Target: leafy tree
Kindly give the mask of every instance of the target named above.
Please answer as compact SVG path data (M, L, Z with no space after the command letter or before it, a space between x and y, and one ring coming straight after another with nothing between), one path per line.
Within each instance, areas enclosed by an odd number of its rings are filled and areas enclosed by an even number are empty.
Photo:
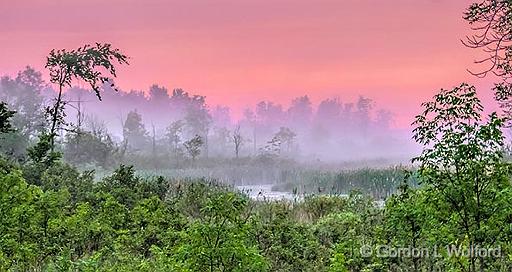
M100 90L102 85L108 83L113 84L109 76L116 77L116 72L115 63L124 64L128 64L128 57L122 53L119 49L112 48L111 44L104 44L96 43L94 46L86 45L70 51L65 49L57 50L52 50L49 55L45 67L50 71L50 82L58 85L59 89L58 94L52 107L47 108L50 116L51 127L49 132L51 149L54 150L54 140L57 130L64 124L63 115L65 103L63 102L62 95L64 86L71 87L72 79L80 79L88 83L96 94L99 100L101 100Z
M255 235L263 255L268 259L271 271L310 271L323 270L327 260L328 252L327 248L322 246L311 230L309 225L294 219L292 211L289 205L285 202L270 202L260 208L256 216L253 221Z
M16 113L13 117L13 124L28 142L28 139L36 136L41 131L44 124L44 102L41 93L45 90L47 86L42 77L41 73L36 71L32 67L28 66L22 71L20 71L14 79L6 76L0 80L0 99L6 102L10 108L16 111Z
M311 120L313 112L312 104L308 96L306 95L293 99L290 107L287 111L288 117L290 121L290 124L294 130L302 130L306 128Z
M51 141L52 137L48 133L44 132L40 136L38 141L35 145L31 146L27 149L29 160L24 166L24 176L30 184L40 184L40 179L44 171L56 164L56 163L61 157L61 153L56 151L52 151L51 145L52 147Z
M115 170L113 174L105 178L103 183L100 188L100 190L112 196L117 201L125 206L129 207L133 207L139 198L138 192L136 191L139 186L141 182L140 178L135 175L135 169L131 166L120 165L118 169Z
M295 132L294 132L290 129L286 127L281 127L279 130L268 143L267 147L267 150L271 150L279 155L281 155L283 151L283 145L286 149L284 151L289 154L292 150L293 145L296 137L297 136Z
M112 164L117 148L115 144L109 135L101 134L85 131L78 131L80 132L66 135L66 140L64 145L63 154L65 160L75 165L82 164L95 164L104 168L105 168Z
M286 116L281 105L268 101L262 101L257 104L255 109L254 124L257 129L256 134L257 138L262 138L267 137L273 133L279 126L283 124L286 119Z
M53 191L66 190L69 194L69 201L73 204L81 202L92 202L94 199L94 171L85 171L81 172L69 164L61 163L53 166L45 171L40 178L40 187L45 191Z
M243 213L247 204L247 200L232 192L222 192L209 195L207 199L204 207L202 207L200 216L203 220L192 222L191 226L187 229L184 243L178 249L178 258L182 259L193 271L265 271L267 267L265 260L260 254L249 232L249 224Z
M424 146L423 153L412 161L419 163L419 174L422 182L433 187L446 203L450 221L444 223L454 223L451 236L455 238L450 242L465 247L474 246L489 247L496 246L497 241L507 241L510 237L503 222L511 222L509 215L505 212L509 210L509 199L511 195L510 180L510 165L503 160L502 148L504 138L501 130L505 121L495 113L490 114L487 121L483 120L482 115L483 107L476 94L475 88L466 84L462 84L450 90L442 90L434 96L433 101L423 103L424 110L422 114L416 116L414 134L414 139ZM462 260L459 268L474 271L478 269L487 269L493 265L493 261L483 258L469 258L467 267Z
M9 110L6 103L0 101L0 133L5 133L9 132L13 129L11 125L10 120L15 113L15 111L13 111Z
M26 159L26 149L37 135L42 132L45 124L44 115L44 102L41 93L47 87L42 78L41 73L36 71L32 67L27 67L22 71L20 71L15 79L5 76L0 81L0 99L6 102L9 108L16 112L12 118L11 124L16 130L2 135L2 144L0 147L0 151L17 160L22 161Z
M432 251L438 249L438 245L451 229L451 225L441 222L449 216L446 212L446 202L442 201L438 201L439 197L437 193L429 188L415 189L404 183L400 187L398 192L387 200L384 212L383 235L390 246L398 248L406 245L415 248L427 248ZM413 271L421 271L421 267L430 267L438 261L437 257L427 256L420 257L416 256L412 258L402 258L397 265L403 269Z
M202 137L198 135L187 141L183 144L188 154L192 159L194 162L198 156L199 156L201 152L201 148L204 142L203 141Z
M172 122L167 128L167 130L166 137L172 153L177 163L179 162L179 159L182 155L182 149L180 146L182 142L184 122L181 120L177 120L179 121Z
M188 130L188 135L198 135L202 138L204 146L205 155L208 156L208 136L212 120L205 103L205 97L196 95L192 97L186 110L186 114L184 119Z
M0 177L1 194L0 192L0 211L2 215L0 218L0 239L1 265L5 270L19 262L23 265L17 266L21 269L30 269L28 264L36 262L40 247L38 239L38 232L41 230L37 227L40 219L40 212L36 207L37 198L42 193L40 189L34 186L28 185L23 179L20 172L16 171Z
M172 245L175 243L174 239L178 236L178 232L183 228L184 218L170 206L165 204L166 203L157 196L152 196L139 200L130 213L130 228L132 231L131 235L133 238L131 243L134 251L145 256L150 256L152 247L156 246L162 248L168 245Z
M168 90L164 87L163 87L155 84L151 86L149 91L150 97L150 99L155 101L156 102L163 103L167 104L170 97L169 98Z
M367 132L367 130L371 120L370 119L370 113L373 107L373 102L371 99L361 96L360 96L356 104L356 110L355 114L356 120L354 120L355 122L356 128L361 131L364 136Z
M140 150L144 148L148 144L148 140L147 136L148 134L142 121L142 117L136 110L129 112L125 121L123 125L123 137L128 144L135 150Z

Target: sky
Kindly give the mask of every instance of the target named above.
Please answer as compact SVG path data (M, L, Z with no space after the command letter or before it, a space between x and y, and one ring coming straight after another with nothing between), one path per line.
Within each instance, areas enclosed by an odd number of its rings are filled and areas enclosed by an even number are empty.
M122 90L147 90L154 82L171 89L180 87L190 92L205 95L210 104L230 105L236 115L261 100L271 100L287 105L292 98L306 94L316 103L325 98L336 96L347 102L354 101L359 94L375 99L377 107L389 109L395 113L395 127L407 128L415 115L419 112L419 104L429 98L440 88L450 88L464 81L474 84L479 88L485 100L489 100L492 79L479 79L470 75L465 69L483 69L472 62L483 55L478 51L464 47L460 41L469 31L469 26L462 18L463 11L472 1L466 0L252 0L71 0L0 0L0 74L14 75L27 64L43 71L46 54L52 49L72 49L87 43L102 42L111 43L131 57L129 66L121 68L116 82Z

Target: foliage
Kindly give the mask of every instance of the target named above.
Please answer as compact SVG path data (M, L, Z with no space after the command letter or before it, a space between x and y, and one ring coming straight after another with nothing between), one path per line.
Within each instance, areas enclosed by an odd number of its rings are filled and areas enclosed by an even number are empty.
M386 168L366 168L337 171L330 171L299 169L281 170L278 183L272 187L278 191L285 191L292 192L296 194L323 194L338 195L349 194L352 190L357 190L372 196L377 199L384 199L395 193L405 177L405 172L408 168L400 167L390 167ZM411 186L417 186L417 181L414 176L407 180Z
M166 138L170 147L170 150L173 155L175 160L176 160L177 165L179 160L182 156L183 151L181 147L183 134L184 122L181 120L177 120L179 121L172 122L167 128Z
M15 113L15 111L13 111L9 110L6 103L0 101L0 133L6 133L12 131L12 127L10 121L10 120Z
M268 153L280 155L283 153L289 155L292 150L293 144L297 134L290 129L286 127L281 127L279 130L267 144L265 147L265 152L270 152Z
M85 45L77 49L68 51L64 49L58 50L53 50L49 53L45 67L50 71L50 82L59 85L58 95L55 100L53 106L47 108L47 112L50 120L51 126L49 131L51 148L53 152L54 146L54 139L56 136L56 131L66 124L64 120L65 114L64 109L65 103L62 99L63 87L71 87L72 79L80 79L88 83L95 93L99 100L101 100L100 88L103 84L110 83L111 87L115 86L108 76L116 77L116 70L115 63L122 64L128 64L128 57L122 53L119 49L112 48L111 44L103 44L97 43L93 46Z
M483 106L477 97L475 88L466 84L462 84L450 90L442 90L434 96L433 101L424 103L424 110L422 114L417 116L415 121L414 138L417 142L424 145L423 153L412 161L419 163L420 181L431 187L445 205L450 221L444 224L452 224L451 236L453 240L449 241L454 244L463 246L470 245L477 245L483 247L494 247L498 241L508 241L508 234L502 222L509 222L509 216L504 211L510 210L507 203L511 193L510 174L510 164L504 161L502 150L504 137L501 130L505 121L495 113L491 113L486 121L482 120ZM474 271L479 268L483 269L493 264L495 260L470 258L469 260L462 260L459 268Z
M75 165L86 164L94 164L104 168L112 165L116 160L115 156L118 150L117 146L113 141L110 135L99 132L77 131L77 133L73 133L66 135L66 141L64 146L63 155L65 160Z
M142 117L136 110L129 112L123 125L123 138L133 150L139 150L143 148L147 145L148 141L147 136L148 132L147 132L143 123L142 122Z
M178 259L183 261L191 270L196 271L265 271L267 266L265 259L260 254L255 242L251 236L250 229L250 225L243 213L247 204L247 200L232 192L222 192L209 196L205 204L200 210L200 220L195 220L190 224L189 229L183 239L184 244L178 249Z
M13 109L16 113L12 119L13 124L22 135L28 140L28 138L36 136L38 132L40 132L44 124L43 107L44 103L43 98L41 93L45 90L46 84L42 78L42 75L31 67L27 66L23 71L20 71L14 79L7 76L1 78L0 83L0 100L6 102L9 108Z
M61 153L57 151L53 151L51 141L52 137L44 131L39 137L38 142L34 145L28 148L27 151L29 159L24 165L25 171L24 169L25 178L32 184L40 184L40 179L44 171L56 164L61 157Z
M101 84L108 83L110 79L108 75L112 76L116 78L116 71L115 62L122 64L128 64L128 57L122 53L119 49L114 48L109 44L96 43L94 46L89 45L85 45L76 49L69 51L65 49L57 50L52 50L47 58L46 68L50 71L50 82L63 86L71 87L72 79L81 79L88 83L95 92L98 98L101 100L101 96L100 92ZM109 74L105 75L103 71L105 71Z
M294 220L292 208L286 202L281 202L274 203L270 202L257 210L259 216L252 222L255 226L255 235L257 239L263 255L270 261L270 267L271 271L310 271L318 269L324 269L328 258L328 252L314 236L309 225L298 221Z
M199 156L201 152L201 148L204 142L203 141L202 137L198 135L196 135L196 136L189 140L183 143L184 146L188 154L192 159L194 162L198 156Z
M26 160L26 149L43 129L45 123L44 116L44 101L41 93L46 87L41 74L30 67L26 67L24 70L19 72L17 76L13 79L7 76L0 78L0 100L6 102L8 108L16 112L11 119L11 123L13 130L0 136L2 143L0 146L0 152L21 161Z

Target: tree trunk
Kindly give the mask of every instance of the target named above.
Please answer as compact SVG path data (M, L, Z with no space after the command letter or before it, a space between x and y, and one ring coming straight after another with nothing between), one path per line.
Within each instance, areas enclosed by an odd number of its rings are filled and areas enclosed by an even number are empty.
M55 103L52 114L52 124L50 132L50 142L51 150L53 153L54 149L54 146L56 134L57 125L58 113L60 106L62 98L62 85L60 82L59 87L59 91L56 103Z

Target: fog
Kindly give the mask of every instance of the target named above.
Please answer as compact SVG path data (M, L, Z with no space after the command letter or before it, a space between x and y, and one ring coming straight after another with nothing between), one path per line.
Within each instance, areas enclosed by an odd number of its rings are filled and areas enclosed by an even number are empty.
M410 138L410 132L393 128L393 113L381 108L368 97L361 96L355 101L347 101L340 97L327 97L317 105L312 104L307 93L291 99L290 106L286 108L279 104L271 101L261 101L254 103L253 107L245 109L243 116L235 119L231 115L231 109L221 105L209 105L207 97L178 88L171 89L153 84L148 90L130 91L115 91L108 88L102 93L102 101L98 101L95 94L87 90L75 87L66 92L65 96L68 102L68 121L77 124L79 108L84 129L91 130L101 124L119 142L127 139L130 150L141 152L151 152L152 141L169 144L175 136L175 147L197 135L206 140L200 156L229 158L235 156L233 135L238 127L242 141L239 156L273 155L291 158L302 161L323 161L331 163L348 161L385 159L391 162L401 162L411 157L415 150ZM141 135L130 135L126 129L128 116L136 116L141 119Z
M408 167L411 158L418 150L411 140L409 131L395 128L393 122L394 114L367 97L361 95L353 102L340 97L327 97L316 104L312 103L307 93L291 98L288 108L272 101L260 101L245 110L242 116L234 118L229 107L209 104L208 97L182 89L153 85L146 90L115 90L107 83L99 93L79 87L68 88L63 95L64 105L55 144L64 161L83 171L92 171L98 180L122 165L134 166L139 175L149 177L161 176L173 179L212 179L243 188L261 187L266 198L269 190L276 190L279 197L326 190L331 193L345 194L353 190L364 190L379 200L393 193L403 178L402 166ZM0 79L0 99L16 112L12 120L14 131L0 135L0 154L23 163L31 160L29 152L47 133L50 126L48 110L53 106L57 92L43 78L42 73L28 67L15 76L5 75Z

